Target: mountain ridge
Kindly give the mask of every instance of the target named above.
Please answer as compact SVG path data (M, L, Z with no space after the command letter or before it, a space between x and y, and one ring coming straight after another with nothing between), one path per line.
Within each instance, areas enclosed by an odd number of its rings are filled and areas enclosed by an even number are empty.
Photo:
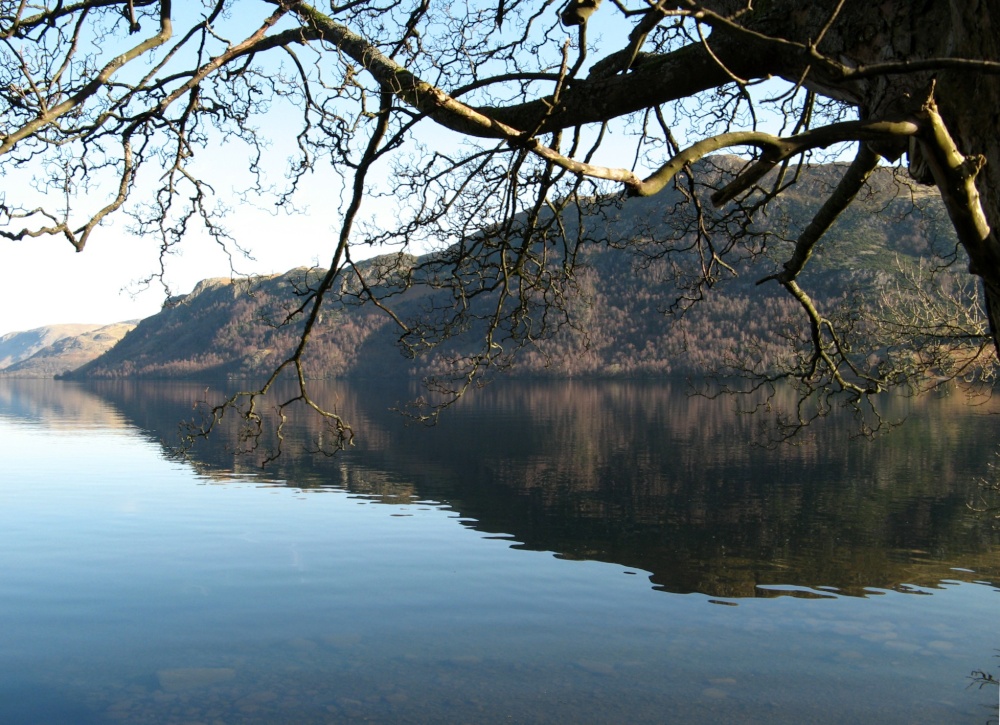
M677 285L679 258L658 253L670 225L689 223L676 211L683 192L604 204L597 215L567 221L568 235L573 224L584 223L586 235L604 241L579 247L572 299L565 301L573 322L519 351L511 375L571 377L640 377L699 373L752 350L757 365L770 366L790 354L787 336L808 327L796 302L775 285L757 286L756 281L780 270L802 228L810 221L824 190L837 183L843 164L807 167L796 186L785 193L754 221L762 247L751 251L703 299L681 314L663 314L690 292ZM302 328L302 315L287 317L326 270L300 267L279 275L233 280L222 278L203 280L188 294L169 299L159 313L143 320L111 350L69 374L72 378L187 378L205 376L253 377L269 373L295 348ZM829 230L800 279L821 308L844 307L850 295L877 295L899 272L893 266L915 267L927 255L944 256L955 248L954 235L939 199L902 184L890 168L882 168L874 175L868 189ZM355 305L340 299L326 301L303 360L307 376L318 378L448 375L453 359L477 354L483 341L472 328L417 357L400 354L399 333L389 317L372 305ZM389 301L398 317L412 323L449 307L448 290L408 289ZM435 253L419 257L385 255L357 263L363 274L376 278L395 264L400 275L414 269L432 275ZM698 173L716 179L732 171L734 159L716 157ZM721 230L735 223L721 212Z
M45 326L26 331L16 331L0 336L0 377L50 378L73 370L103 354L109 350L137 325L138 321L126 321L110 324L59 324Z

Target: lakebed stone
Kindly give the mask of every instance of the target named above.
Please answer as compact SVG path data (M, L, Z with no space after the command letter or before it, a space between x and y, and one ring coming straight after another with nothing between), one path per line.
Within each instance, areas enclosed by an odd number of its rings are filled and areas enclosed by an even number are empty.
M157 676L161 689L167 692L176 692L208 686L231 680L235 678L235 670L231 668L175 668L158 670Z

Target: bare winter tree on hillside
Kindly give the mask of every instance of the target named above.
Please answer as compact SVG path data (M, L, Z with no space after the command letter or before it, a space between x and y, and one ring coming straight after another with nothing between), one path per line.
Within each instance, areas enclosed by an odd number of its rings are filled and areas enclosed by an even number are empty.
M297 371L308 404L301 359L325 298L335 294L382 307L399 327L402 343L416 353L466 329L480 335L481 347L458 362L455 379L440 384L454 393L531 342L574 322L574 263L584 242L633 243L646 258L666 259L678 282L678 296L663 303L681 311L749 260L783 255L759 276L789 293L802 312L802 345L779 372L742 365L768 380L784 378L802 386L802 418L838 396L859 405L871 394L957 359L959 373L990 345L1000 346L1000 243L993 227L1000 216L1000 0L828 0L804 4L793 0L567 0L486 0L468 3L362 0L319 6L291 0L172 2L165 0L0 1L0 163L8 174L33 173L36 190L5 189L0 234L12 240L59 235L81 252L111 214L129 215L138 234L156 236L165 253L196 223L230 247L212 175L199 162L219 140L241 145L257 182L247 193L292 208L296 191L319 165L332 165L346 176L346 192L326 275L304 288L288 318L305 321L300 343L282 367ZM981 283L987 331L973 312L939 321L833 313L819 308L798 278L824 234L859 194L881 161L904 161L912 183L937 188L973 275ZM794 183L811 153L852 145L854 160L816 206L811 224L787 239L760 234L757 222ZM600 239L580 219L628 197L661 195L677 225L668 239L610 231ZM285 187L273 188L263 175L274 114L282 114L281 134L295 142ZM406 318L393 305L416 286L446 287L450 300ZM360 224L366 200L392 194L399 222L389 230ZM858 347L872 318L893 331L892 356L873 357ZM401 245L403 253L363 270L356 265L358 244ZM715 172L694 178L691 164L713 157ZM429 248L439 252L414 264L404 252ZM709 155L723 151L744 153L740 163ZM257 419L252 396L243 398L251 426Z

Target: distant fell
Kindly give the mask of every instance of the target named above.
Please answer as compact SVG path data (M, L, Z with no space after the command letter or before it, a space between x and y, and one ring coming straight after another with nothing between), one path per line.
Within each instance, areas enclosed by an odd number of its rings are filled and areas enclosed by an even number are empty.
M0 370L30 357L42 349L65 337L82 334L102 326L95 324L56 324L37 328L30 330L13 332L0 336Z
M122 322L108 325L76 324L52 325L28 331L11 333L0 338L0 376L27 378L51 378L73 370L107 352L136 326L137 322Z

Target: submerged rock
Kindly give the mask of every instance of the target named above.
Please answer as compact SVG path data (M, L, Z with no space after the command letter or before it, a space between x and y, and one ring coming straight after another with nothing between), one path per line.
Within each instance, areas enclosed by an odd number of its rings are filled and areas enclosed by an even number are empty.
M234 679L235 675L235 670L231 668L178 668L158 670L157 676L161 689L167 692L177 692L216 684Z

